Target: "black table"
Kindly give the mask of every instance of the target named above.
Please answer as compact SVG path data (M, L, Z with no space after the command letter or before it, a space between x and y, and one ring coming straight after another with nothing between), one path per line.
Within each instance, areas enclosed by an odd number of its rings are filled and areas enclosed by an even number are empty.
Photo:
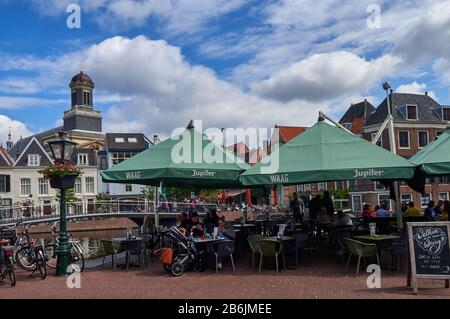
M134 236L134 237L131 238L121 237L112 238L112 242L113 241L120 243L121 247L125 247L126 255L126 262L124 265L120 265L118 266L122 266L122 268L126 268L127 262L128 264L129 252L128 254L129 248L129 244L132 242L142 242L143 240L143 238ZM140 267L140 265L132 264L130 262L130 266L133 266Z

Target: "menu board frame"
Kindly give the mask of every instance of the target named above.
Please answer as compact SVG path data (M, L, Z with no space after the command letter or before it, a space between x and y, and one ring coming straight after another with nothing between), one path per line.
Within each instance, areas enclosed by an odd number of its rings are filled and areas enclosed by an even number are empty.
M418 286L417 279L438 279L445 280L445 288L449 288L450 275L438 274L417 274L416 253L414 244L414 240L413 227L446 227L447 241L446 249L450 250L450 222L444 222L438 221L436 222L411 222L407 223L408 241L409 246L408 253L408 261L409 261L407 285L413 288L414 294L418 294Z

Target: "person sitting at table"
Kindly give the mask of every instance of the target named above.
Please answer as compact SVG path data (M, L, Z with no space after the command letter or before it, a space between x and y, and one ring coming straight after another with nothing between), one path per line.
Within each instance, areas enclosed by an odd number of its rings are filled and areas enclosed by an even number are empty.
M361 216L364 217L376 217L376 212L371 209L371 205L369 203L365 203L363 207L363 210Z
M442 208L444 203L443 200L438 200L434 208L434 210L437 218L439 216L441 219L442 217Z
M345 214L342 210L338 210L337 213L337 217L333 224L334 224L335 227L340 227L353 226L353 222L349 215Z
M420 216L421 214L420 210L414 207L414 202L410 202L408 205L408 209L405 211L404 215L405 217Z
M326 214L332 217L334 217L334 204L328 191L324 191L322 201L322 207L323 205L326 209Z
M225 221L225 217L223 216L219 218L218 225L218 237L221 238L234 241L234 240L236 237L236 232L235 232L233 227L226 227ZM234 242L233 243L229 242L221 244L220 241L217 245L218 263L218 269L221 270L223 266L223 262L225 257L228 255L226 250L230 247L233 252L234 250Z
M376 208L376 217L389 217L390 215L388 209L387 211L387 206L384 202L377 210Z
M197 212L193 212L192 215L191 219L191 223L190 228L187 229L187 233L190 234L191 237L196 238L200 238L204 237L205 234L202 226L199 221L199 216Z
M218 227L219 221L219 217L217 214L217 213L216 209L212 208L207 212L206 216L203 221L205 225L206 224L211 224L215 226L213 227Z
M140 230L141 234L152 234L156 233L156 228L150 216L149 217L148 215L144 217L143 224Z
M427 207L424 212L424 217L426 217L426 219L430 221L434 221L436 216L436 213L434 209L434 201L430 201L427 206Z
M403 215L406 211L408 207L406 203L407 202L402 202L401 205L401 211Z

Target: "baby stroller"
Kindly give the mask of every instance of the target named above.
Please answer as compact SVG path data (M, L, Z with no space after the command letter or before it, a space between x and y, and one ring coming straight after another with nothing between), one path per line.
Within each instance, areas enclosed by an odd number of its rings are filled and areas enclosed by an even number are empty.
M204 251L198 251L190 240L176 227L172 225L166 234L166 238L171 239L172 243L173 253L172 262L170 266L170 270L173 276L180 276L187 270L191 268L195 272L200 272L203 270L204 260ZM167 270L168 266L165 266L166 271Z

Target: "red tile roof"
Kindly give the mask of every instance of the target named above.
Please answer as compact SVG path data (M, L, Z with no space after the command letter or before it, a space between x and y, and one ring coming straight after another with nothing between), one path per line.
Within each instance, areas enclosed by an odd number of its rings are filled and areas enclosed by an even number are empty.
M279 129L280 139L286 143L301 133L305 131L306 127L290 126L283 126L277 125L274 127Z

